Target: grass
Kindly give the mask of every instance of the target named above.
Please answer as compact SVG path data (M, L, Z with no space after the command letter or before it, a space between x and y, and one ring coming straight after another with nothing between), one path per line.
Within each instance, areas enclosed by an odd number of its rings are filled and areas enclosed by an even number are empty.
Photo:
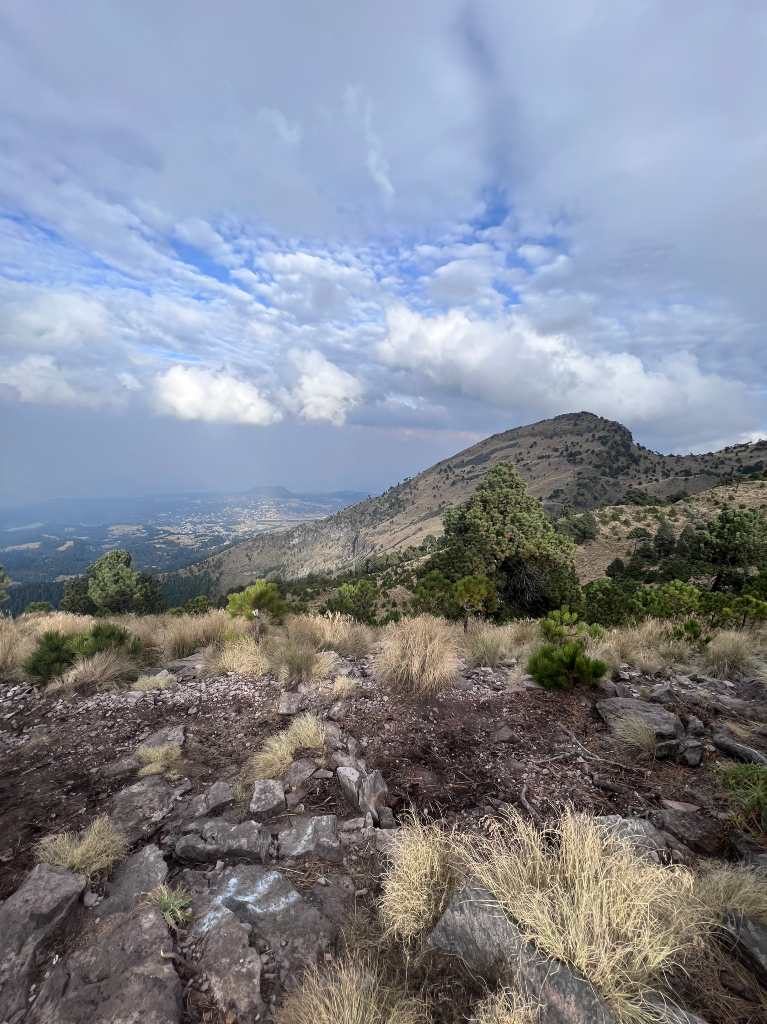
M387 983L376 965L362 960L349 959L337 961L321 972L313 966L304 973L300 988L288 995L276 1016L276 1024L424 1024L427 1020L423 1005L418 1001L409 998L397 988Z
M358 681L346 675L338 675L333 682L333 688L334 696L341 698L352 697L358 690Z
M175 742L156 746L140 746L136 751L136 756L143 766L139 769L138 776L143 777L154 775L167 775L173 777L178 777L181 758L181 746Z
M170 688L176 684L176 679L170 672L164 670L156 675L141 675L132 686L131 689L143 692L151 692L157 690L164 690Z
M127 851L126 836L115 830L107 816L99 816L79 835L72 832L64 832L44 837L35 848L35 855L38 862L64 867L88 877L103 873L107 874L116 862L123 858Z
M118 684L125 681L130 674L135 671L133 663L123 652L112 649L108 649L96 653L89 657L81 658L48 686L48 692L58 692L70 694L75 692L112 689Z
M458 673L458 651L455 629L444 620L428 615L420 615L393 623L385 628L375 659L375 671L380 680L392 691L403 695L428 696L439 693L454 681Z
M756 833L767 833L767 766L755 764L739 764L732 763L718 765L717 773L724 786L728 791L734 810L734 819L738 826Z
M35 638L21 630L15 621L0 616L0 680L15 680L23 677L22 666L33 651L35 646Z
M361 659L366 656L372 648L374 633L370 627L356 621L349 616L337 612L320 615L309 615L295 616L289 621L288 628L293 632L299 631L312 638L317 650L332 650L344 657Z
M241 776L241 789L244 791L256 781L260 779L277 778L286 772L295 758L296 752L302 749L318 750L324 747L326 736L325 727L317 716L308 712L296 717L287 728L267 738L261 749L250 758L244 767Z
M724 630L715 635L703 650L703 663L708 672L717 678L730 679L747 674L755 668L755 662L752 651L753 640L748 633L732 630Z
M401 829L396 835L389 853L391 864L383 883L380 905L380 916L387 934L407 942L414 939L435 923L444 909L456 876L456 862L452 835L434 824L425 824L415 819L406 827Z
M146 901L149 905L157 907L160 911L169 929L174 932L191 921L191 909L192 899L191 895L187 890L180 886L173 888L165 884L161 884L146 894Z
M644 719L637 715L628 715L614 722L613 731L616 737L627 745L646 754L654 759L656 755L657 743L655 731Z
M222 647L212 646L206 649L203 662L206 673L215 674L233 672L244 676L261 677L270 671L270 662L262 645L256 642L253 637L243 636L225 641Z
M611 1005L620 1021L638 1023L653 1020L652 1012L641 1004L644 991L660 986L666 973L680 966L710 926L711 913L696 896L694 875L685 869L656 866L639 859L629 845L584 815L567 812L555 826L542 830L513 813L491 839L476 835L463 839L463 858L470 873L492 893L504 909L545 953L563 961L584 975Z
M336 667L338 659L336 652L328 650L320 650L318 645L320 641L310 620L320 616L296 616L289 624L287 632L283 636L273 635L265 641L264 648L271 672L284 683L299 683L315 679L320 680L328 678Z
M226 636L234 627L232 618L222 608L200 615L166 616L161 618L158 637L159 647L163 657L169 660L183 658L191 655L201 648L217 642L223 642Z
M489 995L476 1006L470 1020L470 1024L536 1024L540 1017L539 1007L521 998L519 994L512 990L506 988L502 988Z
M647 673L653 673L662 668L666 660L664 656L664 646L667 642L668 625L657 620L649 619L639 625L610 629L602 639L587 644L587 653L607 663L608 667L614 670L624 663Z
M505 628L486 625L474 625L466 635L464 643L466 662L471 667L485 666L496 667L509 659L510 655L509 639Z
M729 911L758 920L767 926L767 875L764 871L744 865L715 864L707 864L700 870L697 883L697 890L699 897L712 911L718 917L722 917Z

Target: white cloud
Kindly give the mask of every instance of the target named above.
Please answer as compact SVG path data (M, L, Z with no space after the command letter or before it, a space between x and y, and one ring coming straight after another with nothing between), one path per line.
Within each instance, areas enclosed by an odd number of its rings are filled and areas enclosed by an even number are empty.
M318 350L305 351L293 351L290 357L299 372L299 379L292 391L289 400L303 418L315 421L326 421L338 426L344 423L349 410L360 401L363 391L362 385L354 376L330 362Z
M30 355L17 363L0 368L0 383L10 387L18 400L27 403L61 406L82 406L96 408L112 404L115 397L106 390L99 388L97 381L91 381L90 388L75 374L63 367L51 355Z
M102 342L108 337L108 318L105 308L97 299L74 292L11 288L5 294L4 308L0 314L0 347L46 351L71 348Z
M246 424L258 426L266 426L281 420L281 412L251 383L224 372L218 372L190 366L175 365L155 378L155 396L159 410L181 419Z

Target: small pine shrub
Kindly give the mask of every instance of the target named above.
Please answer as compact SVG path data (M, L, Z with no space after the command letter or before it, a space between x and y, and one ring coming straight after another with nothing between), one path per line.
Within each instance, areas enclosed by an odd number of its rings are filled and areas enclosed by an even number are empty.
M41 682L47 682L55 676L61 675L74 663L76 655L72 648L69 637L55 630L51 630L43 633L39 639L36 648L24 663L24 670L28 675Z
M538 683L548 689L570 689L577 685L593 685L605 674L607 667L605 662L588 657L584 652L581 643L571 642L561 645L544 645L534 652L528 662L527 670Z

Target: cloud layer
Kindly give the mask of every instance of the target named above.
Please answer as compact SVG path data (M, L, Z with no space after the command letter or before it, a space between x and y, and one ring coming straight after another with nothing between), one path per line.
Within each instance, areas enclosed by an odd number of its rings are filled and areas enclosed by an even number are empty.
M408 10L340 2L332 15L308 2L284 11L236 1L223 17L206 4L88 3L53 4L18 6L0 16L0 411L13 427L25 408L74 409L123 422L146 417L171 446L170 421L241 426L266 433L302 423L309 449L321 423L339 429L337 442L315 441L326 459L357 445L372 459L389 437L429 433L454 448L457 429L472 436L581 407L625 421L647 443L668 449L702 448L767 432L767 301L762 274L767 154L761 99L767 92L767 67L761 57L767 13L750 3L648 4L600 11L584 0L561 6L429 0Z

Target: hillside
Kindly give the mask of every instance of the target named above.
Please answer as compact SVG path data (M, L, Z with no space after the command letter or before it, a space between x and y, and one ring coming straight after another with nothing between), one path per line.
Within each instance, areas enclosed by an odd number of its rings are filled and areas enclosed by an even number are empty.
M372 498L347 508L319 522L305 524L279 534L258 537L238 543L180 572L184 577L204 573L218 593L262 575L279 574L291 579L313 572L332 572L352 565L355 560L419 544L428 534L439 535L444 510L467 499L490 468L500 462L511 462L526 480L531 493L540 498L551 513L565 508L588 509L619 504L632 489L662 500L681 492L694 494L767 467L767 441L730 447L718 452L695 455L662 455L637 444L626 426L582 411L556 417L494 435Z

